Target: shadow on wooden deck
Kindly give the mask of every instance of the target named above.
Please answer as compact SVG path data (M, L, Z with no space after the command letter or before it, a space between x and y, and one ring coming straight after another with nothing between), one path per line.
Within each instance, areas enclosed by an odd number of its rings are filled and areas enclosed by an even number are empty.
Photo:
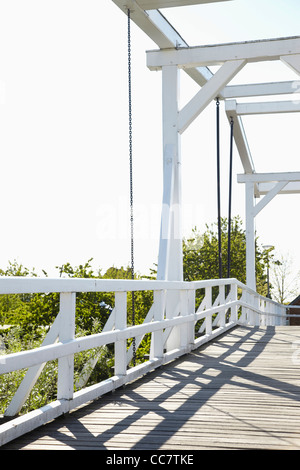
M300 376L297 366L291 362L291 342L300 340L300 329L268 327L264 328L238 327L216 340L120 389L97 400L4 446L0 450L33 449L118 450L150 450L175 449L179 451L205 449L300 449Z

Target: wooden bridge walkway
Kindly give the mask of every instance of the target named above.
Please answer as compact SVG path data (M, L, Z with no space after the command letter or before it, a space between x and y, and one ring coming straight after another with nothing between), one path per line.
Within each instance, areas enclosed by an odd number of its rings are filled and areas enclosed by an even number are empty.
M300 450L300 353L300 327L243 327L234 329L216 340L121 389L109 394L3 446L1 450L20 450L24 449L53 450L61 449L72 450L170 450L260 449Z

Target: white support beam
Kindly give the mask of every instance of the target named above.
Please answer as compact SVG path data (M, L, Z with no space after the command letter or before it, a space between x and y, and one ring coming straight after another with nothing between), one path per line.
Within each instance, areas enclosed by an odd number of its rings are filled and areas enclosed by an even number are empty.
M59 332L59 340L62 344L74 340L75 336L75 321L76 299L76 292L69 293L60 293L60 310L59 315L60 319ZM74 376L74 356L72 353L71 355L67 355L58 359L58 369L57 392L57 400L70 400L73 398Z
M250 174L255 171L253 161L244 129L243 124L241 118L237 115L236 110L236 106L237 104L235 100L225 101L225 110L229 121L233 119L234 123L233 130L233 136L244 170L246 174Z
M281 181L292 182L296 182L296 181L300 182L300 172L278 172L276 173L263 173L245 174L241 174L237 175L237 179L238 183L255 182L255 183L270 182L277 182Z
M280 182L276 183L270 190L263 198L263 199L258 202L255 207L253 212L254 216L254 217L259 214L264 207L272 200L275 196L279 194L282 189L287 185L287 181Z
M143 8L146 10L164 8L173 7L177 7L191 5L197 5L201 4L214 3L226 1L232 1L230 0L137 0L137 2L141 8Z
M186 42L176 30L158 10L152 10L144 11L135 1L112 0L126 15L129 7L130 11L130 15L131 19L141 30L145 32L152 41L161 49L183 47L189 47ZM213 75L211 71L206 67L198 67L200 68L190 69L185 72L197 83L201 86L205 84Z
M248 62L258 62L263 61L278 60L283 56L295 55L300 49L300 37L292 37L290 38L272 39L266 40L236 43L211 45L207 46L199 46L187 48L180 48L176 50L150 51L147 52L147 66L152 70L159 70L162 66L169 65L176 65L181 68L189 68L201 66L206 66L222 64L227 61L234 60L245 60Z
M189 47L185 40L181 36L158 10L151 10L144 13L148 16L146 20L148 24L148 35L152 33L153 37L155 37L155 31L162 31L165 38L165 40L170 44L166 47ZM186 72L196 83L202 86L213 76L212 72L206 67L199 67L192 69L187 69ZM158 38L156 42L159 47L163 49L163 42ZM138 14L141 16L141 13Z
M125 330L127 327L127 292L115 292L115 328L118 330ZM115 341L115 365L114 363L115 371L115 375L126 376L127 362L126 352L127 350L127 341L125 340Z
M216 73L199 91L187 104L179 113L178 118L178 130L181 134L191 123L205 108L212 100L218 96L218 94L235 75L242 69L246 62L242 60L235 61L227 61Z
M180 144L180 136L177 130L178 102L179 84L179 69L175 66L173 67L164 67L162 72L163 94L163 197L161 223L161 228L157 275L157 280L182 280L183 272L182 260L181 205L181 167Z
M254 218L255 220L254 211L254 183L251 181L247 181L245 185L246 207L246 282L247 286L256 291L256 280L255 257L255 229Z
M179 34L165 19L159 12L149 12L149 14L143 9L133 0L112 0L127 16L128 8L130 11L130 16L131 20L155 42L159 47L163 49L165 48L176 47L176 44L184 44L183 40ZM159 21L159 26L155 23Z
M250 288L255 290L256 286L255 261L255 227L254 222L255 218L267 205L276 195L286 193L288 192L288 187L290 184L297 185L295 193L300 191L300 172L280 172L278 173L264 173L242 174L237 177L238 183L245 183L246 207L246 272L247 284ZM259 196L262 194L261 189L261 184L265 184L265 197L255 205L254 202L255 190L256 192L255 186L258 187Z
M289 113L300 112L300 100L294 100L292 101L283 101L265 102L243 103L238 103L236 106L236 111L237 115L242 116L247 115L268 114Z
M284 56L280 57L281 61L285 63L288 66L294 71L298 74L300 75L300 54L294 54L296 55Z
M287 182L285 186L278 194L283 194L281 195L290 194L299 194L300 192L300 182ZM273 185L273 183L259 183L255 186L257 186L257 192L259 196L265 195L266 194L272 189Z
M300 80L296 81L277 82L249 84L226 86L222 93L224 99L241 98L249 97L268 96L278 95L293 94L300 93Z

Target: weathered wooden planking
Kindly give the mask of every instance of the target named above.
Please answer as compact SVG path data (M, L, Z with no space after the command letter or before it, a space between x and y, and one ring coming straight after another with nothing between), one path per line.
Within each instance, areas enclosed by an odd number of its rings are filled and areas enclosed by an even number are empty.
M274 449L283 450L300 449L300 358L297 354L297 347L300 351L300 327L239 327L215 341L121 389L71 413L65 417L48 424L6 445L1 449L40 449L44 450L69 449L147 450L251 449Z

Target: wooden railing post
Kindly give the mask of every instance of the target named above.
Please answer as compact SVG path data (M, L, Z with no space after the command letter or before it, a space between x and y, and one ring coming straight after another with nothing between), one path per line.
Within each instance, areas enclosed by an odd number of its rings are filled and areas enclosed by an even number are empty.
M206 308L207 309L211 308L212 304L212 288L213 287L209 286L205 288ZM212 331L212 317L213 316L209 315L205 317L205 329L206 335L211 335Z
M115 326L116 330L121 330L126 329L127 325L127 292L115 292ZM127 340L120 341L115 341L115 375L125 375L127 368L127 358L126 354L127 350Z
M150 356L151 359L156 358L161 359L164 353L163 349L163 329L153 332L151 341ZM154 321L161 321L164 319L165 297L165 291L153 291L154 301L154 312L153 317Z
M195 289L188 291L188 314L195 313L195 300L196 293ZM187 339L188 345L193 345L195 340L195 322L189 322L188 327L187 335Z
M60 315L59 336L59 340L61 343L65 343L74 339L75 335L75 319L76 297L76 293L60 293ZM58 373L57 394L57 398L60 400L64 399L69 400L73 398L74 380L74 354L58 359Z
M225 306L224 308L225 300L225 285L221 285L220 287L219 285L220 299L220 304L221 308L219 314L219 319L220 317L219 323L220 327L224 327L225 325Z
M185 316L188 315L188 307L189 309L188 300L188 291L186 290L181 290L180 293L180 306L181 316ZM186 323L180 326L180 347L184 349L188 348L188 336L189 338L188 331L188 323Z
M236 282L231 284L231 289L230 293L231 297L231 301L237 301L238 299L238 290ZM234 322L237 322L238 318L238 309L237 305L233 305L235 306L231 307L231 315L230 320Z

